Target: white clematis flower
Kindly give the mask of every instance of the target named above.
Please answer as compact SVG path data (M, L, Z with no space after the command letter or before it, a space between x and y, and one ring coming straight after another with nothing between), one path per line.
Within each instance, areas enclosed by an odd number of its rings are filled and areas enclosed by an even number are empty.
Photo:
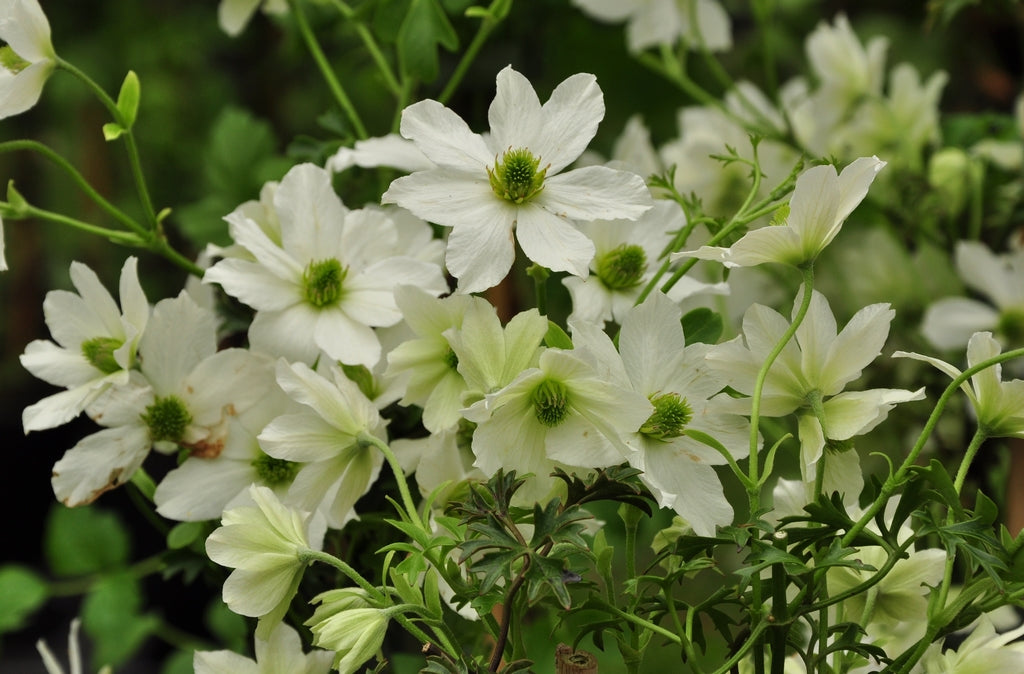
M218 19L220 27L229 35L233 37L239 35L245 28L252 16L261 5L264 12L270 14L282 14L288 11L287 0L221 0L218 10Z
M789 212L786 224L781 226L768 226L749 232L729 248L706 246L694 251L681 252L673 255L673 259L688 257L721 261L726 267L750 266L771 262L800 266L814 260L839 232L844 221L863 199L878 172L885 166L885 162L873 156L858 158L837 175L835 168L830 165L819 166L809 169L799 176L789 206Z
M286 672L294 674L327 674L330 670L334 656L333 652L317 649L309 653L303 653L301 638L296 630L285 623L279 623L270 633L267 639L255 638L255 660L243 656L227 650L215 651L195 651L193 658L193 666L195 674L280 674Z
M37 0L0 0L0 41L7 45L0 49L0 119L21 113L36 105L46 81L56 66L57 56L52 45L49 23Z
M416 285L436 295L448 290L438 265L400 253L399 231L387 213L379 208L348 211L332 188L329 172L310 163L291 168L273 194L273 204L280 224L281 240L278 244L257 222L238 209L227 217L233 239L250 252L254 260L227 257L208 270L203 281L220 284L227 292L258 311L248 331L252 349L311 364L324 352L335 361L372 368L381 357L381 344L373 328L395 325L402 319L392 293L399 284Z
M70 276L78 294L62 290L52 291L47 294L43 307L46 322L55 341L36 340L28 344L20 359L23 366L36 377L68 390L50 396L26 408L22 416L25 433L56 427L73 419L110 386L128 384L130 370L137 365L137 348L149 317L149 305L138 279L136 258L130 256L123 265L120 280L121 309L92 270L78 262L71 263Z
M1001 634L997 633L992 621L988 615L983 615L976 626L957 648L946 648L942 641L937 641L931 645L922 658L921 662L911 671L915 674L982 674L986 672L1011 672L1024 670L1024 643L1018 641L1024 633L1024 625Z
M728 15L717 0L573 0L573 4L595 19L608 22L626 21L627 44L630 51L636 53L657 45L673 45L680 39L693 49L699 49L702 45L713 52L730 49L732 45L730 21Z
M435 100L424 100L406 108L402 116L401 133L438 167L395 179L381 201L395 203L426 220L451 227L446 256L447 269L459 279L458 290L467 293L485 290L503 280L514 260L513 233L528 258L549 269L585 276L594 253L593 243L576 228L575 221L624 218L634 220L651 207L651 197L641 176L600 166L591 166L562 173L563 169L578 158L593 137L604 114L603 95L592 74L577 74L560 83L543 107L528 80L509 66L497 75L497 94L489 109L490 136L475 135L458 115Z

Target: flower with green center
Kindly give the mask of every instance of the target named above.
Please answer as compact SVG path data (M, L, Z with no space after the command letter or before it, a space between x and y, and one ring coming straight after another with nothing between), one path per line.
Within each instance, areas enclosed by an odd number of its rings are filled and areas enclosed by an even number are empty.
M982 615L967 637L955 648L947 648L947 644L940 640L933 643L922 657L920 668L913 670L939 674L983 674L987 672L1003 672L1024 671L1024 644L1019 640L1024 633L1024 625L1002 633L997 632L992 620L988 615Z
M1024 438L1024 380L1016 379L1002 382L1002 368L999 363L973 375L968 382L964 382L961 386L974 409L979 427L983 429L988 437L1011 437ZM989 332L977 332L971 338L967 347L968 368L998 355L1003 351L1000 345ZM892 357L905 357L927 362L954 379L963 373L951 364L938 359L915 353L896 351Z
M251 209L240 208L226 217L232 238L248 255L223 258L204 273L204 282L220 284L226 292L257 311L247 334L252 349L312 365L325 353L331 360L372 369L382 356L382 346L374 328L392 326L403 319L393 297L397 285L414 285L435 296L449 291L439 265L416 257L415 251L404 250L405 229L400 232L397 220L378 207L349 211L334 192L329 172L310 163L292 167L272 195L272 209L280 226L279 241L249 215Z
M153 442L164 441L178 443L184 437L186 429L193 419L184 403L177 397L172 395L165 397L157 397L152 404L148 406L143 414L142 419L149 429Z
M578 351L592 354L594 365L605 368L606 378L651 400L652 410L648 417L635 431L625 435L625 459L635 468L644 471L640 476L662 507L671 508L701 536L714 536L715 527L731 524L733 512L714 467L727 461L721 454L687 433L698 432L714 438L738 460L749 452L749 424L744 418L724 411L714 397L723 387L722 381L707 370L704 360L710 346L701 344L686 345L680 321L681 309L662 293L653 293L648 299L625 315L619 335L619 352L599 326L591 324L574 324L573 339Z
M635 220L651 207L651 197L641 176L600 165L563 172L586 148L604 114L603 96L593 75L579 73L562 82L543 106L528 80L509 66L498 73L496 96L489 109L490 136L475 135L461 118L437 101L426 99L404 109L400 130L436 167L396 179L381 200L397 204L426 220L452 228L447 242L446 267L459 281L457 290L469 294L494 286L508 273L515 255L513 232L527 258L546 268L585 277L595 249L593 243L578 230L578 222L619 218Z
M623 220L601 221L581 224L580 229L594 242L596 254L590 268L593 273L589 277L581 278L570 276L562 279L562 283L571 293L573 310L570 319L575 322L585 321L593 323L621 322L634 305L644 287L660 265L658 258L671 240L673 233L686 226L685 213L676 202L669 200L657 200L652 208L634 222ZM698 293L722 294L729 292L727 283L705 284L684 275L669 292L669 297L677 302Z
M567 387L557 380L545 379L534 387L531 393L531 398L535 415L538 421L546 426L553 427L557 426L564 421L569 411L569 395Z
M283 485L290 485L299 470L300 464L263 454L253 460L252 464L261 483L265 484L271 487L277 487Z
M7 44L0 51L0 119L24 112L36 104L46 81L55 68L57 57L51 42L50 26L37 0L4 0L0 5L0 41Z
M46 322L55 341L35 340L28 345L21 357L21 364L34 375L66 390L48 397L26 408L23 413L23 425L26 432L56 427L73 419L110 387L128 383L129 371L138 366L137 349L150 315L150 308L137 276L137 258L131 257L124 262L120 277L120 308L92 270L78 262L71 263L70 276L78 294L59 289L48 293L43 305Z
M1024 344L1024 250L1017 250L1002 254L995 254L985 244L974 241L961 241L956 244L955 259L957 273L968 288L988 300L963 297L944 297L931 304L925 312L921 329L926 338L939 349L950 350L963 348L975 332L992 331L995 337L1014 347Z

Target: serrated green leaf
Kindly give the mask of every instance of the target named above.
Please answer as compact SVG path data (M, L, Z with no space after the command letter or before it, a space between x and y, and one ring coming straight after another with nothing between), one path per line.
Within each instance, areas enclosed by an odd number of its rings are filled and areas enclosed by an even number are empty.
M0 633L17 630L22 627L23 621L44 604L48 595L48 586L39 575L27 568L14 565L0 567Z
M439 69L438 47L441 46L452 52L458 47L458 37L447 16L436 0L411 0L408 11L397 36L397 48L403 72L422 82L433 82L437 77Z
M125 78L122 83L117 99L116 106L122 117L120 121L124 126L124 130L130 130L133 126L136 120L141 94L141 89L138 77L134 71L129 70Z
M55 574L67 576L94 573L124 565L129 557L129 539L125 529L115 513L101 510L94 506L77 508L69 508L56 503L51 510L45 534L45 550L50 567Z
M130 658L146 638L159 628L160 622L155 616L138 614L141 598L137 581L127 574L118 574L105 577L95 585L83 602L82 609L83 626L93 641L95 649L93 656L94 670L106 665L116 668Z
M686 345L700 343L715 344L722 334L724 327L724 323L721 315L705 307L699 307L688 312L682 317L681 322Z

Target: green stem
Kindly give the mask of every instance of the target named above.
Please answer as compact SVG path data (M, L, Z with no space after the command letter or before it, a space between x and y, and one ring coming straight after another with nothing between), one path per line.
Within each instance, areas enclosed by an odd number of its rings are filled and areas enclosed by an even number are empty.
M535 301L538 312L543 316L547 316L547 281L550 276L549 270L541 265L535 263L528 268L526 273L534 280L535 290Z
M68 580L50 582L48 589L48 596L54 597L61 596L75 596L87 593L99 581L106 577L101 572L82 577ZM163 556L167 553L165 551L135 562L125 570L132 578L141 578L163 570L166 566Z
M625 620L662 636L674 643L681 646L683 645L683 640L681 636L656 624L630 613L621 610L614 606L604 606L604 609Z
M386 600L386 595L364 578L352 567L343 561L328 553L307 548L298 552L299 560L304 563L316 561L332 566L340 571L357 585L364 590L374 603L383 604Z
M912 466L916 464L918 457L937 425L942 413L950 398L975 374L987 368L1012 359L1024 356L1024 348L1018 348L992 357L970 367L953 379L943 392L914 445L898 469L887 478L874 501L868 506L862 516L846 534L840 543L848 548L856 537L885 505L890 497L903 483Z
M303 9L301 0L289 0L289 5L292 9L300 32L324 79L338 104L349 119L359 139L366 139L368 134L359 115L334 72L316 37L309 24Z
M63 225L91 234L99 236L120 244L133 247L143 247L147 244L135 233L109 229L81 221L67 216L30 205L26 205L23 210L25 217L33 217Z
M456 67L437 100L444 105L448 102L460 84L467 71L491 33L500 23L502 19L511 9L512 0L494 0L482 18L480 26ZM500 11L502 16L497 16Z
M124 139L134 182L148 222L154 231L160 226L157 217L142 170L138 149L131 126L123 117L114 100L94 81L82 71L69 62L57 57L57 66L72 74L84 83L97 97L108 110L116 123L120 125L124 130L121 136Z
M404 472L394 453L386 442L367 432L360 432L356 440L363 447L373 446L382 452L393 473L398 486L404 510L409 521L425 532L430 533L429 529L424 522L418 515L415 503L412 498Z
M372 34L363 21L358 18L355 11L344 0L329 0L347 21L351 22L364 45L380 71L388 87L396 97L401 97L403 93L403 88L399 83L388 62Z

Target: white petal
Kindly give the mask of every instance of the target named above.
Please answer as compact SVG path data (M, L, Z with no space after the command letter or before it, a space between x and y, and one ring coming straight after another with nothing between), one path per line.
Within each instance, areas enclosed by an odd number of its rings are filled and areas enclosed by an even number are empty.
M840 198L839 180L834 167L830 165L815 166L798 176L790 204L790 213L787 225L798 233L804 247L804 253L813 258L834 236L833 228L838 220L837 214Z
M543 190L534 198L533 202L560 216L578 220L603 220L620 219L635 220L651 208L653 201L643 179L634 173L598 166L590 166L550 177L545 179Z
M332 188L330 172L313 164L306 163L293 167L282 179L273 199L275 209L280 220L283 248L301 264L335 257L341 248L341 238L347 209Z
M204 282L219 284L228 294L258 311L278 311L298 303L302 297L302 289L299 283L301 276L301 270L295 269L298 273L289 279L283 278L273 273L264 265L240 259L227 258L220 261L206 271L203 278Z
M859 377L862 370L880 354L888 335L890 324L895 315L888 304L870 305L859 310L841 331L829 348L818 384L826 395L837 393L848 383Z
M646 442L642 480L654 489L660 505L672 508L691 525L698 536L713 536L716 526L731 524L733 516L733 509L724 495L721 483L713 468L693 461L679 448L668 443Z
M34 0L8 0L2 8L0 24L0 39L8 44L14 52L27 61L33 62L43 59L53 59L55 55L51 42L51 33L48 21L38 1Z
M189 458L182 465L168 473L158 485L154 498L157 510L162 516L179 521L203 521L220 518L226 505L236 496L257 479L256 472L249 461L240 461L222 458L212 459Z
M827 422L829 439L844 440L867 433L884 420L888 413L896 404L924 399L924 388L914 391L896 389L873 389L865 391L844 392L826 401L824 406Z
M446 265L450 273L458 279L458 292L463 293L479 292L498 284L507 274L515 257L515 249L513 238L514 210L503 208L496 211L491 211L488 218L473 225L464 225L453 229L449 236L446 254Z
M143 372L159 396L178 392L181 381L199 362L216 352L216 319L212 312L198 306L186 292L182 291L176 298L162 300L156 305L146 333L140 341L139 349Z
M440 167L465 171L485 173L485 167L493 163L494 157L479 134L474 134L458 115L437 101L424 99L408 107L403 111L400 130L403 137L412 140L423 154Z
M869 157L860 157L844 168L838 177L839 183L840 199L835 218L840 222L846 219L865 197L869 188L879 171L886 166L886 162L875 156Z
M524 252L528 258L553 271L567 271L577 276L587 276L590 262L594 256L594 246L592 241L584 235L570 222L542 208L526 204L517 209L516 236Z
M488 117L491 133L491 146L500 153L510 148L529 148L535 155L541 152L541 136L544 124L540 102L531 84L525 77L507 65L498 74L496 80L496 94L488 110ZM549 158L541 153L542 163L550 163ZM552 173L558 171L552 168Z
M244 28L262 0L221 0L218 10L218 21L221 29L231 36L237 36Z
M542 123L538 129L539 141L529 147L541 161L541 166L550 166L549 173L555 175L579 157L596 134L597 128L605 113L603 94L593 74L579 73L569 77L558 85L542 108Z
M320 356L320 348L314 338L314 328L316 324L318 312L307 304L297 304L282 311L261 311L257 313L249 327L248 335L251 349L275 356L283 356L293 361L312 363Z
M0 119L19 114L33 107L38 101L46 81L54 69L54 62L46 60L33 63L17 74L12 76L7 71L0 68Z
M995 330L999 321L999 313L989 305L970 298L948 297L936 301L928 307L922 320L921 333L938 349L946 351L965 347L972 335L977 332Z
M54 465L51 480L56 497L69 508L91 503L103 493L128 481L143 462L151 446L148 430L143 425L105 429L84 438L70 450Z
M314 329L314 338L317 346L334 359L350 365L363 365L370 369L380 360L381 352L380 342L372 328L354 320L341 310L325 310L318 313Z
M493 218L496 212L511 210L511 205L497 197L490 186L485 171L471 173L449 169L434 169L399 178L392 182L388 190L382 197L382 203L394 203L410 211L419 218L445 226L473 225L485 218Z

